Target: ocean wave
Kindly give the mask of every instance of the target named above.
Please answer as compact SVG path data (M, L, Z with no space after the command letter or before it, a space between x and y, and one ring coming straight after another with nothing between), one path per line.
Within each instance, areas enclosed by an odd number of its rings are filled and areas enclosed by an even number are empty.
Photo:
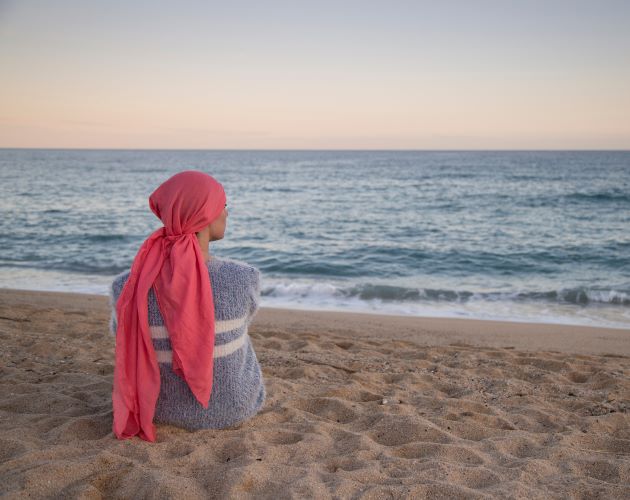
M118 234L87 234L80 237L94 243L122 242L127 242L136 241L138 237L136 235Z
M306 300L312 301L354 299L367 302L372 301L407 303L420 302L440 302L463 303L474 301L494 302L498 301L517 302L535 302L578 305L601 304L630 307L630 290L592 289L582 287L543 291L481 292L466 290L458 290L402 287L389 285L359 284L347 287L343 287L324 282L315 283L277 282L263 287L262 293L263 297Z
M291 188L278 186L274 187L267 187L265 186L260 188L260 191L264 192L285 193L300 193L303 191L302 190Z
M9 270L12 269L40 271L53 271L63 273L69 273L75 275L95 275L107 277L114 276L129 268L129 265L121 264L116 264L109 261L87 260L82 261L70 260L64 262L47 259L39 257L31 257L28 261L23 262L6 259L0 260L0 268Z
M312 276L359 277L365 271L350 260L344 262L340 258L337 262L306 259L298 255L294 256L285 252L275 252L275 255L256 259L256 265L264 272L274 273L275 272L287 275Z
M599 202L615 202L619 201L624 202L630 202L630 192L619 189L609 189L611 190L597 191L581 191L568 194L564 196L565 199L578 201Z

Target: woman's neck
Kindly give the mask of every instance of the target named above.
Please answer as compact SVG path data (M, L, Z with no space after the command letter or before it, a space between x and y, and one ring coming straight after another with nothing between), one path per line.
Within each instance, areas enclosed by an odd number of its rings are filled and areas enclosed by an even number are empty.
M209 233L208 228L206 228L200 232L196 233L196 236L198 240L200 248L204 258L205 262L208 262L212 258L209 252Z

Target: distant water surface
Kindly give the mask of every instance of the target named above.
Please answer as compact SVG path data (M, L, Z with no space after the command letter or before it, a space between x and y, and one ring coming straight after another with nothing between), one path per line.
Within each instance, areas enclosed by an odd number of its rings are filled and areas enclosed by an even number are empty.
M113 276L129 267L142 241L161 224L148 208L148 196L159 184L178 171L195 168L213 174L226 188L229 216L225 240L211 244L212 254L247 261L263 272L263 306L358 311L425 316L457 317L630 327L630 152L242 151L0 150L0 287L106 293Z

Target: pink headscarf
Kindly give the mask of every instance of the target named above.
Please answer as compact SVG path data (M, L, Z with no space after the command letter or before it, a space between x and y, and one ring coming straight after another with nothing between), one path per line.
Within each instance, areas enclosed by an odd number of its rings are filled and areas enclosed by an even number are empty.
M153 286L172 347L172 370L186 381L195 397L204 408L208 407L213 381L213 355L215 335L214 303L208 269L195 233L203 229L222 213L226 200L223 186L210 175L196 171L184 171L173 176L158 187L149 198L150 208L165 225L149 236L141 246L133 262L130 275L116 304L117 325L113 395L113 430L118 439L127 439L137 435L142 439L153 442L156 438L153 418L160 389L160 372L152 342L148 320L148 292Z

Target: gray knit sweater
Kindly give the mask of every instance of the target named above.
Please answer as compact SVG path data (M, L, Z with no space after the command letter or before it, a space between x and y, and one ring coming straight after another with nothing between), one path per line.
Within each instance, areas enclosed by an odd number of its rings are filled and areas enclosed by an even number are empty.
M260 271L254 267L237 260L213 257L207 262L212 286L215 311L215 336L213 386L208 408L204 409L197 401L185 381L172 371L172 352L169 337L152 287L149 293L148 304L149 322L153 345L156 351L161 377L161 386L153 422L175 425L190 430L209 428L223 428L238 424L255 415L263 405L266 395L262 373L247 330L258 309L260 293ZM126 271L115 278L111 286L110 303L112 310L110 332L116 336L116 302L131 271Z

